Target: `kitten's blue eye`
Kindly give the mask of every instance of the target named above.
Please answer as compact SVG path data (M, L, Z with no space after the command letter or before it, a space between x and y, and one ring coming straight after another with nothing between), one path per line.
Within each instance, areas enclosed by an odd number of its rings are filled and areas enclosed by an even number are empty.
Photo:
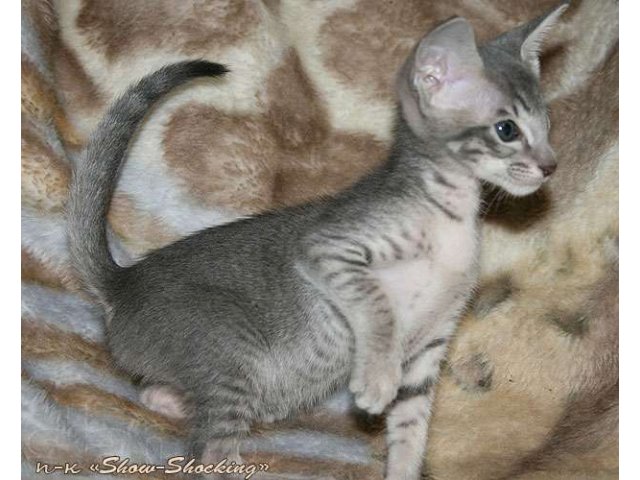
M516 123L511 120L506 120L498 122L494 125L497 134L500 139L504 142L511 142L515 140L520 137L520 131Z

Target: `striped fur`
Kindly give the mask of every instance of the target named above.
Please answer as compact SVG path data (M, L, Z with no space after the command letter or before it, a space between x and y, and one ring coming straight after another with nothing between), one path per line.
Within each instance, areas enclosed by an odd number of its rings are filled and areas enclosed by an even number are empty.
M478 316L470 312L455 339L433 407L428 470L437 478L617 478L616 407L591 407L580 399L603 398L599 405L611 405L609 379L617 377L617 345L605 333L612 332L618 316L611 309L592 315L587 323L603 329L574 336L566 326L590 297L598 305L616 296L599 287L616 261L617 205L617 116L617 7L613 2L574 1L560 30L550 35L550 55L542 59L542 81L551 99L552 138L561 165L537 204L498 199L488 200L490 222L485 228ZM380 72L381 58L400 57L430 23L458 14L470 18L483 38L540 13L541 5L526 1L517 9L487 2L422 2L372 8L368 2L354 2L352 6L286 1L257 9L259 19L240 46L202 43L196 30L177 33L192 36L190 56L245 64L253 83L231 82L215 95L207 85L178 95L151 116L133 147L119 190L131 194L112 221L124 248L137 253L212 223L221 222L277 202L292 202L339 189L379 162L389 137L390 93L368 94L369 85L393 81ZM100 366L88 351L99 340L101 319L89 309L71 306L84 303L70 274L62 217L41 208L59 203L60 160L70 166L102 108L118 89L165 62L172 47L143 40L158 34L153 22L127 51L125 62L107 62L91 37L101 23L132 28L117 18L137 18L140 28L152 18L133 14L126 5L94 15L94 25L77 26L74 19L85 2L62 2L54 8L46 2L23 2L23 57L43 74L23 96L23 120L38 125L37 137L60 155L46 164L25 150L44 176L30 167L23 179L47 186L46 191L23 185L23 279L27 287L42 285L55 290L31 289L38 303L27 303L29 322L42 333L24 336L23 358L43 361L68 359ZM52 462L86 458L146 451L165 452L167 438L177 438L177 431L136 402L126 406L98 393L105 388L97 374L79 386L69 385L64 396L52 397L36 384L24 388L23 426L47 441ZM309 478L382 478L383 431L347 413L348 407L339 402L328 418L324 412L265 428L265 435L291 428L304 430L306 436L275 443L278 453L257 452L244 460L271 460L274 470ZM199 184L164 160L163 139L168 117L188 103L236 115L235 121L253 128L244 152L230 150L219 158L202 157L221 174L220 182ZM280 143L270 124L299 124L301 118L319 134L312 144L301 129L299 145ZM107 440L113 433L108 420L130 416L143 422L129 428L142 434L124 437L116 449ZM34 467L44 450L36 448L35 436L23 436L23 478L35 478ZM51 326L89 336L80 348L72 348L77 338L56 335L53 343L46 340ZM348 441L340 444L341 451L354 454L336 463L332 439L314 433L331 432ZM53 91L63 101L55 116L37 92ZM303 59L302 73L291 68L280 53L288 47ZM216 139L197 132L188 146L196 152ZM290 119L284 97L297 96L297 120ZM358 51L359 58L344 64L339 50ZM149 219L155 229L138 229L132 218ZM191 14L174 10L164 17L173 22ZM73 425L76 429L65 447L59 439ZM262 171L245 162L244 158L260 158ZM295 450L300 442L315 446L314 452ZM299 79L310 80L310 89L299 91ZM330 45L362 45L357 49L337 49ZM58 439L41 436L43 431L60 433ZM586 441L576 444L572 439L577 431ZM203 207L203 192L215 201ZM576 351L584 368L575 371ZM528 222L515 222L525 209ZM475 361L480 352L487 368ZM53 367L45 374L56 380ZM86 415L105 422L88 422ZM177 61L186 54L173 51Z

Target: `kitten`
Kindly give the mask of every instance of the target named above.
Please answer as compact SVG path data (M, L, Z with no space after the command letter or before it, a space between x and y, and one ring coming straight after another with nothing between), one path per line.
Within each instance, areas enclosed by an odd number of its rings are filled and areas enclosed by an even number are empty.
M387 163L339 195L296 207L270 212L202 231L151 253L127 269L114 263L107 245L105 219L120 167L132 136L152 104L171 89L194 77L224 75L226 67L201 60L172 64L142 79L112 106L94 134L74 175L69 206L71 254L76 268L107 310L109 344L117 365L147 381L184 393L192 422L190 445L193 456L213 460L237 454L237 443L254 422L285 417L324 398L347 383L359 407L375 415L387 411L388 439L387 479L418 479L426 445L427 429L438 370L459 317L474 287L478 271L480 184L488 181L517 196L535 192L557 166L547 138L548 120L539 87L538 47L545 33L565 9L567 4L478 48L469 22L454 17L427 34L414 48L397 76L398 109L393 143ZM147 402L164 404L178 416L183 408L159 385L146 392Z

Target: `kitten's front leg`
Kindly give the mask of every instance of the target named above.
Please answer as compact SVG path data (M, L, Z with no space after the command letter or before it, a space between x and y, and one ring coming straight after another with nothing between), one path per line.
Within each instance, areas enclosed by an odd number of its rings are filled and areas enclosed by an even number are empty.
M434 380L426 379L422 384L400 387L398 395L391 406L386 418L387 428L387 454L385 480L420 480L422 466L426 449L428 428L434 394Z
M396 396L401 380L402 373L401 364L401 353L396 346L392 345L390 341L395 333L386 331L389 327L386 321L378 317L372 323L376 330L369 330L365 327L359 335L361 340L356 341L356 353L349 388L355 394L355 402L358 407L372 414L380 414Z
M397 395L388 412L386 420L387 426L387 458L385 480L420 480L427 444L427 436L432 404L434 397L434 390L439 372L439 365L445 355L448 342L444 339L437 339L429 343L415 356L405 360L403 367L403 379Z
M354 334L355 340L355 355L352 375L349 388L355 394L357 406L373 414L379 414L395 398L402 374L402 354L397 325L391 309L390 303L378 280L371 272L371 252L365 244L345 236L318 234L309 239L304 252L304 258L300 263L304 272L338 307L344 314Z

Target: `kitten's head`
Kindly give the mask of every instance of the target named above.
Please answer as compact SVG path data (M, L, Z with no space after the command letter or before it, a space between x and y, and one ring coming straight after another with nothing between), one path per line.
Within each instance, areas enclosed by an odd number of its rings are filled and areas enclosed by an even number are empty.
M539 47L545 35L568 5L564 3L552 11L495 39L479 48L476 44L473 29L465 19L458 17L449 20L426 35L416 46L400 71L397 85L403 116L414 133L428 143L444 146L452 157L468 164L477 177L503 188L514 195L526 195L537 190L556 167L555 155L548 142L549 122L539 84Z

